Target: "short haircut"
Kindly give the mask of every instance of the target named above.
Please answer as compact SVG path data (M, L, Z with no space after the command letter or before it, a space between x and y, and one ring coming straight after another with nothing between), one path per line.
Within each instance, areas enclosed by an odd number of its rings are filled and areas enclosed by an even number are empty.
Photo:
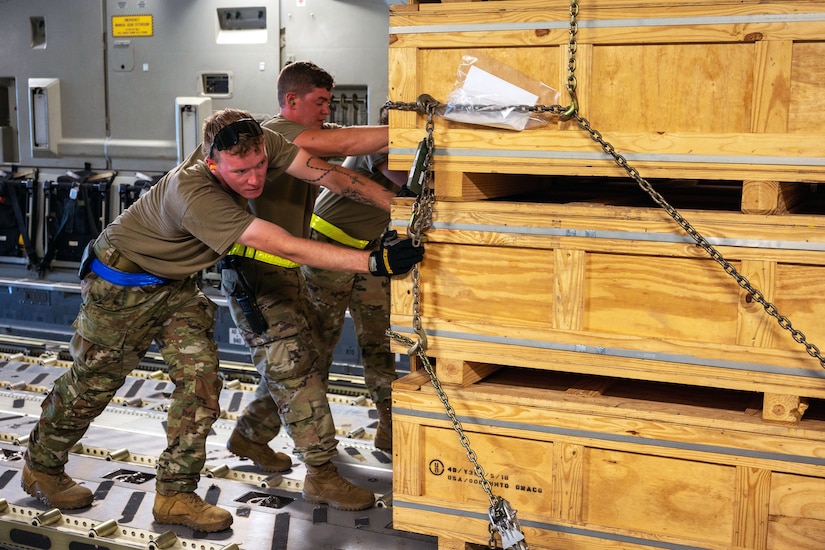
M321 88L331 91L335 85L333 76L325 70L309 61L298 61L285 65L279 75L277 83L277 95L279 106L282 107L286 105L286 93L293 92L301 96L308 94L317 88Z

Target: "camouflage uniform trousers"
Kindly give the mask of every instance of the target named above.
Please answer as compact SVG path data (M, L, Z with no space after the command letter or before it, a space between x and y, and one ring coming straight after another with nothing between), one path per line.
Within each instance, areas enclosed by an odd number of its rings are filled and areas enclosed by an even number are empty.
M70 350L74 360L70 369L56 380L52 389L43 402L41 418L31 432L26 459L32 469L52 474L60 474L68 460L70 450L85 433L91 423L107 406L132 370L136 368L154 340L169 368L168 373L175 386L168 412L167 446L158 459L157 491L165 495L195 491L206 459L205 441L220 412L219 399L221 381L218 375L218 351L214 340L215 306L198 288L194 277L161 285L126 287L114 285L91 273L81 283L82 305L73 326L76 331L71 341Z
M237 420L237 428L242 435L255 443L266 444L276 436L282 424L293 441L296 458L310 465L319 466L337 456L337 443L334 422L327 397L327 378L318 349L315 328L318 322L317 313L312 304L301 269L281 267L246 258L240 258L239 275L244 278L254 294L260 310L269 327L262 335L252 333L240 307L234 299L228 299L231 315L250 349L252 361L261 378L254 397Z
M321 349L327 369L331 366L335 347L342 332L348 308L354 323L357 339L362 355L365 383L371 397L376 403L391 398L391 384L397 378L395 354L391 352L389 338L386 333L390 326L390 283L389 278L357 273L324 270L302 266L313 301L320 314L320 335ZM313 230L310 238L320 241L341 244Z

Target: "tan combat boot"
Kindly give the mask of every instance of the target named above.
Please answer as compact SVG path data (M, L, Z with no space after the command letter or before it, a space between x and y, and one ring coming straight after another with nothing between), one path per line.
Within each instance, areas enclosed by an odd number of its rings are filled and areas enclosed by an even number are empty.
M227 449L238 457L251 459L261 470L268 472L283 472L290 469L292 465L292 461L290 456L280 452L273 451L268 445L264 444L255 443L246 438L235 428L227 441Z
M24 464L21 485L27 494L39 499L48 506L61 509L74 509L81 508L91 505L93 498L93 493L87 488L80 486L65 473L53 475L31 469L28 464Z
M319 504L326 504L335 509L352 511L366 509L374 505L375 499L374 494L366 489L355 485L340 475L332 462L328 462L320 466L307 465L307 474L304 481L303 497L307 502Z
M196 493L177 493L171 496L166 496L156 493L153 508L153 515L157 523L183 525L197 531L208 532L213 532L225 530L233 523L233 517L229 511L207 503Z
M376 403L376 408L378 412L379 419L374 441L374 445L376 448L391 454L392 452L392 401L389 399Z

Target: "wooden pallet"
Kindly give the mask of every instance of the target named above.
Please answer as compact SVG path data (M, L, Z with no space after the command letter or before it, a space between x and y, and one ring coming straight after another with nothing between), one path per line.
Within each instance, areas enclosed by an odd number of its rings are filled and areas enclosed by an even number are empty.
M447 387L448 399L495 495L508 499L518 517L530 548L549 550L675 548L790 550L822 548L825 543L825 428L820 402L797 427L766 424L753 414L754 393L505 368L483 382L466 387ZM393 527L438 536L440 550L467 549L487 542L489 496L480 488L467 454L426 374L419 370L394 383Z
M763 418L797 423L809 398L825 398L825 370L764 308L713 260L662 209L632 205L622 193L623 206L580 200L587 190L569 196L574 202L506 202L502 201L436 202L433 228L427 232L425 261L421 264L421 315L428 342L427 354L435 359L440 377L449 384L468 385L503 365L759 392L766 402ZM683 209L682 214L701 235L814 345L825 346L818 296L825 281L825 217L819 214L757 215L743 212ZM410 276L392 279L392 324L396 330L412 335L412 284ZM392 216L400 231L409 216L409 201L396 201ZM722 197L717 203L726 201L738 209L739 199ZM708 193L702 200L713 203L718 194Z
M690 2L651 0L604 0L579 5L576 64L578 113L645 177L788 183L825 181L825 162L820 145L825 141L825 87L825 3L809 1L695 0ZM425 93L444 103L455 85L457 69L464 53L479 52L562 92L560 105L570 105L567 95L569 1L557 0L509 0L492 2L456 2L392 6L390 17L389 92L391 101L414 102ZM498 129L434 118L436 191L440 198L476 199L497 196L500 191L486 179L491 174L624 176L623 172L574 120L521 131ZM407 170L424 133L425 117L412 111L391 111L390 167Z

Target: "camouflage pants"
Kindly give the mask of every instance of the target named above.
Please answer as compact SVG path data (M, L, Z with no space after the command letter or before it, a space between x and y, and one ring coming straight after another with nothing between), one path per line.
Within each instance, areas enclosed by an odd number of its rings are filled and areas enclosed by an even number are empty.
M81 282L82 305L73 325L76 331L71 342L73 366L55 381L54 386L42 404L42 415L30 435L27 460L31 468L53 474L62 473L71 448L84 435L90 424L106 407L131 371L136 368L154 339L169 369L169 375L175 386L168 412L167 446L158 459L157 492L168 495L177 492L195 492L205 460L205 440L220 411L218 400L221 384L218 374L218 351L213 338L216 306L198 288L194 277L166 284L141 287L120 287L91 274Z
M243 436L257 443L267 443L277 435L282 424L293 441L296 456L305 463L318 466L327 462L337 455L337 442L334 423L327 398L327 375L319 355L316 334L312 328L317 325L317 313L310 300L301 269L280 267L241 257L238 273L244 277L255 295L260 310L268 325L267 331L260 335L252 333L240 307L234 299L229 299L230 312L250 349L252 360L261 378L255 397L237 419L237 428Z
M302 266L308 287L320 316L320 340L325 364L328 369L332 362L334 349L340 337L344 325L346 310L350 311L355 327L357 340L362 354L365 383L372 399L377 402L391 398L391 384L397 378L395 356L390 350L389 339L386 332L390 325L390 279L364 274L324 270ZM313 230L311 238L324 242L335 242Z

